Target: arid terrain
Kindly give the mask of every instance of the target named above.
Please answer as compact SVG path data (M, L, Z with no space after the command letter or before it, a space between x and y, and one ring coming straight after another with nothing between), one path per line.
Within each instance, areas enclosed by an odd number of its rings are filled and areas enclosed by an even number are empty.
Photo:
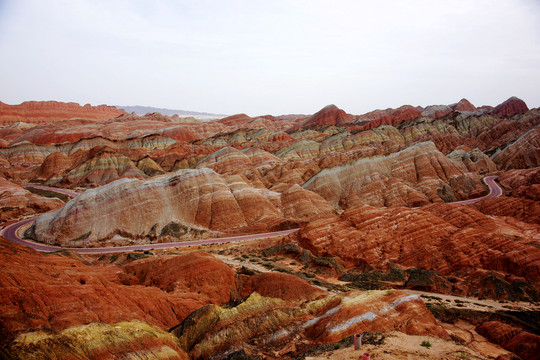
M95 106L51 101L8 105L0 102L0 352L0 359L358 359L365 353L376 359L540 359L540 108L529 109L525 102L513 96L499 105L478 107L464 98L451 105L404 106L354 115L332 104L311 115L233 115L213 121L154 113L139 115L106 105ZM363 348L354 351L353 334L363 334Z

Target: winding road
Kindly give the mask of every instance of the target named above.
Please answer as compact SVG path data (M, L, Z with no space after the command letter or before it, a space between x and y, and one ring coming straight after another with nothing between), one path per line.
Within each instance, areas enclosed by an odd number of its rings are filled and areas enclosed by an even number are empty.
M6 227L0 231L0 235L14 243L24 245L41 252L51 252L63 250L67 250L82 254L90 254L113 253L140 250L161 249L195 246L211 244L216 244L237 242L267 238L287 235L299 230L298 228L287 230L258 234L219 238L182 242L162 243L113 247L91 248L68 248L49 245L38 243L23 239L19 234L20 228L34 221L37 217L26 219L13 224ZM495 181L498 176L487 176L483 180L489 189L489 193L485 196L478 198L456 202L452 203L462 205L475 203L487 198L502 196L502 190ZM24 185L24 187L31 187L43 190L52 191L75 197L79 194L68 190L35 185Z

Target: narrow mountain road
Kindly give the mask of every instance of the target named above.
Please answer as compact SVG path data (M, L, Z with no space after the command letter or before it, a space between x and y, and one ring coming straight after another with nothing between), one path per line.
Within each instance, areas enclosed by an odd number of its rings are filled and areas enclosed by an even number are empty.
M499 186L495 181L496 178L497 180L497 176L490 176L483 178L483 180L488 187L489 191L488 195L478 198L461 201L455 202L452 204L470 204L478 202L486 198L497 197L501 196L502 194L502 190Z
M287 235L299 230L298 228L275 232L220 238L182 242L150 244L113 247L91 248L68 248L49 245L38 243L23 239L19 234L21 227L34 221L38 217L33 217L8 226L0 231L0 235L9 240L15 243L27 246L41 252L51 252L63 250L68 250L83 254L113 253L140 250L162 249L224 243L229 243L260 239ZM478 198L456 202L453 204L470 204L478 202L486 198L502 196L502 190L495 181L498 176L488 176L483 179L489 189L488 195ZM23 187L32 187L44 190L52 191L75 197L79 194L68 190L48 187L35 185L26 185Z

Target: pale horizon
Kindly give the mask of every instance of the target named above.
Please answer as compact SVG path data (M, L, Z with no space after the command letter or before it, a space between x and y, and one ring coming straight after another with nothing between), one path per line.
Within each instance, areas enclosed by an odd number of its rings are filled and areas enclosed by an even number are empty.
M423 106L455 103L464 97L476 106L496 106L512 96L523 99L530 108L540 107L540 93L536 88L540 80L540 4L535 0L453 1L447 2L416 0L408 2L386 0L372 3L352 1L239 1L222 2L206 0L194 2L165 0L148 3L143 1L27 0L0 0L0 47L4 55L0 60L0 101L12 105L27 101L49 100L97 105L141 106L231 115L241 113L252 115L312 114L331 103L352 114L361 114L378 109L394 108L404 105Z

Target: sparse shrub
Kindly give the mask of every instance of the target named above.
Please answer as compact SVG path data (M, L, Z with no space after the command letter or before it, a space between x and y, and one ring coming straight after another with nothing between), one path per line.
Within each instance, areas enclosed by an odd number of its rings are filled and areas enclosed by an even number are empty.
M430 342L426 340L424 340L423 342L422 340L421 346L428 348L430 348L432 346Z
M470 358L467 354L463 353L459 353L461 354L458 354L458 358L461 359L470 359Z

